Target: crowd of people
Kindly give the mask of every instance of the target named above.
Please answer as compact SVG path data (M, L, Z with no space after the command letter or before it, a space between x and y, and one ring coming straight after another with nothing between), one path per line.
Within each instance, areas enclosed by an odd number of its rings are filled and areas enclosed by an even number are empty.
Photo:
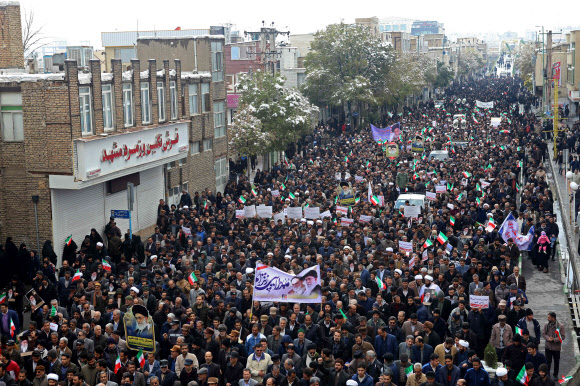
M554 217L554 201L546 180L545 160L547 153L539 122L529 108L535 101L519 79L489 78L460 83L446 89L442 107L429 103L387 114L379 127L400 122L399 156L388 158L383 143L374 142L369 128L351 129L334 121L317 127L300 148L269 171L258 170L252 181L241 175L227 185L223 194L184 192L180 205L170 207L160 200L156 232L146 240L123 234L112 219L101 232L95 228L78 244L72 239L58 257L48 241L40 255L7 239L1 261L24 262L11 272L2 304L0 378L7 386L174 386L318 386L513 385L527 376L530 385L550 385L558 375L562 340L566 338L565 329L552 312L543 326L535 317L518 262L535 265L539 271L548 272L559 230ZM320 266L322 301L318 303L277 303L252 301L256 264L265 264L295 275L314 265ZM156 346L145 358L127 344L123 315L134 307L144 307L152 317ZM272 206L275 215L290 207L316 207L330 215L317 219L236 218L236 210L252 204ZM518 233L525 235L534 227L531 249L522 253L513 239L504 240L498 230L510 213L517 221ZM423 203L418 217L406 218L404 207L394 206L399 194L412 192L421 195L439 192ZM339 191L347 187L356 199L346 213L337 211ZM491 377L481 362L491 354L502 364ZM448 150L448 159L430 158L430 150ZM486 306L472 306L473 297L487 297ZM425 151L414 150L417 135L423 137ZM476 100L495 103L491 109L476 108ZM402 251L400 242L411 242L413 251ZM503 117L499 127L490 125L491 117ZM25 295L31 287L38 296L32 299Z

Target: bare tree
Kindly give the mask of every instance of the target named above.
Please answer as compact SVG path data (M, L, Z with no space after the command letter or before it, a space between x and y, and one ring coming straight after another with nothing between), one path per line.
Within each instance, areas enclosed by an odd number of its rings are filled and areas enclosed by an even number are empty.
M33 10L28 11L24 10L23 17L22 37L25 59L29 57L32 53L40 48L49 44L49 43L43 33L43 26L37 26L35 20L35 15Z

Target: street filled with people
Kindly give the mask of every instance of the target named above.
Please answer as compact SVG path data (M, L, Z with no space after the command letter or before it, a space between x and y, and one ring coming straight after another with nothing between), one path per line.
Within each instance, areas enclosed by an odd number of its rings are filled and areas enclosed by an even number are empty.
M539 324L519 264L530 265L542 276L553 270L559 230L547 178L548 152L540 121L531 110L538 102L518 78L484 77L447 87L440 103L431 101L387 112L379 122L355 128L337 118L321 123L268 171L257 170L251 179L241 170L222 192L183 192L180 203L171 207L160 199L156 232L148 237L124 234L112 219L107 225L86 223L91 230L84 240L67 240L63 250L55 250L49 240L40 252L17 246L18 234L8 239L0 251L6 292L0 299L1 331L0 381L7 386L174 386L266 386L515 385L549 385L560 378L560 353L568 329L550 312L547 324ZM271 287L256 284L262 271L289 277L287 302L266 299ZM491 368L493 358L501 365Z

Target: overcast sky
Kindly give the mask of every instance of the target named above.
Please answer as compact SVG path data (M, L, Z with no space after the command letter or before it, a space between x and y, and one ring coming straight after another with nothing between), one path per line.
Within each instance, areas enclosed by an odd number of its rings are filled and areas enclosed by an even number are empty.
M46 36L55 40L67 40L70 45L87 39L96 48L102 47L100 32L136 30L138 25L140 30L187 28L206 28L224 23L234 23L238 30L255 30L261 26L261 21L272 22L280 29L288 28L291 33L308 33L323 29L326 25L342 21L353 22L355 18L376 16L382 18L393 16L427 20L434 20L444 23L447 33L498 32L514 31L523 36L525 31L537 25L544 25L546 29L580 24L578 17L580 6L577 0L566 0L555 3L546 3L544 11L540 10L537 1L509 0L490 0L476 1L444 0L439 2L430 0L398 1L307 0L277 1L255 0L251 1L147 0L102 0L86 3L70 0L47 1L43 0L20 0L21 6L25 11L34 10L37 25L42 25Z

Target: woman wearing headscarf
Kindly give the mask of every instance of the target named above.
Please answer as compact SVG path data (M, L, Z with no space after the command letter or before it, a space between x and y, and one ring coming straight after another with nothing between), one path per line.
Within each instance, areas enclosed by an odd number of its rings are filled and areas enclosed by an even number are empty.
M49 258L49 259L51 263L56 265L57 261L57 256L54 251L51 240L46 240L44 244L43 243L42 254L42 258Z

